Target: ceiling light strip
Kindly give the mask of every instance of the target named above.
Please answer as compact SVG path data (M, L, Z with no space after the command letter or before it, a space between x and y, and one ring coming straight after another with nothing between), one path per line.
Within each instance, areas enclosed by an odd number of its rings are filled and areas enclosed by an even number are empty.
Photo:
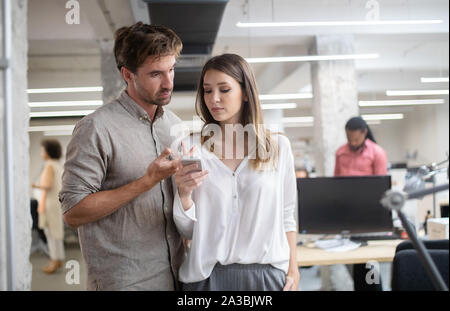
M48 88L28 89L27 92L29 94L38 94L57 93L70 93L91 92L102 92L104 87L98 86L95 87L81 87L61 88Z
M450 90L446 89L448 90L387 90L386 93L387 96L413 96L432 95L448 95Z
M340 60L346 60L369 59L374 59L379 58L379 54L375 53L368 54L352 54L330 55L314 55L300 56L278 57L252 58L246 58L247 63L266 63L287 62L302 62L317 61Z
M30 102L29 105L30 108L36 108L55 107L69 107L90 106L100 106L103 104L103 100L91 100L89 101L64 101L42 102Z
M422 83L442 83L449 82L449 77L422 77L421 80Z
M359 106L362 107L367 107L388 106L398 106L419 105L430 105L441 104L445 103L445 99L423 99L419 100L385 100L363 101L359 101Z
M369 121L393 120L399 120L404 118L404 115L401 113L398 113L394 114L366 114L361 116L364 120ZM314 117L310 116L307 116L303 117L288 117L282 118L282 122L286 124L295 123L313 123L314 121Z
M282 109L293 109L297 108L297 104L295 103L279 103L277 104L261 104L262 109L265 110Z
M401 113L398 113L394 114L370 114L362 115L361 117L366 121L388 120L400 120L404 118L404 115Z
M422 25L439 24L443 23L443 20L380 20L370 21L365 20L361 21L323 21L301 22L256 22L252 23L238 22L235 26L242 28L251 28L274 27L303 27L334 26L364 26L387 25Z
M309 99L313 98L313 94L311 93L293 93L291 94L269 94L259 95L259 99L262 100L278 100L297 99Z
M73 131L75 125L51 125L47 126L33 126L29 127L28 132L37 132L56 131Z
M40 112L30 112L30 116L31 118L46 117L63 117L80 116L84 116L89 114L95 111L96 110L79 110L77 111L60 111Z

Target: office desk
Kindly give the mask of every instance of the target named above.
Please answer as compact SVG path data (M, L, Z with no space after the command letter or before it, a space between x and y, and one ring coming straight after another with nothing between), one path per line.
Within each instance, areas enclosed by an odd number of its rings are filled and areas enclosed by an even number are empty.
M298 266L328 265L341 264L363 264L373 260L379 262L391 262L394 258L396 246L404 240L378 240L376 241L368 241L368 245L360 247L354 250L343 252L332 252L321 249L315 247L313 242L305 245L297 246L297 258Z

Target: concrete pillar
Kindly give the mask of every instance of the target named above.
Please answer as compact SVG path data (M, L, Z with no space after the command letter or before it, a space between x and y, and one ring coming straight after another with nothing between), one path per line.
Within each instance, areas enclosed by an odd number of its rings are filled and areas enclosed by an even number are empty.
M339 60L335 61L323 61L311 63L311 77L313 92L314 140L317 176L330 176L334 175L335 153L338 147L346 142L345 124L349 118L359 115L357 87L355 68L354 61L350 60ZM316 36L310 54L315 55L348 54L354 54L354 48L353 37L350 35L325 35L323 36Z
M334 176L335 153L339 146L346 142L345 125L348 119L359 114L356 77L354 61L323 61L311 63L311 80L313 91L314 141L315 151L315 163L317 176ZM326 35L322 36L316 36L310 54L318 55L353 54L354 50L353 37L349 35ZM344 265L321 266L322 290L353 290L352 278Z
M100 42L101 54L101 75L103 90L103 103L108 104L118 96L126 86L126 85L120 73L117 68L114 53L114 40L103 40Z
M27 51L28 47L27 36L27 0L15 0L11 2L12 39L12 54L11 58L12 78L12 97L13 107L12 116L13 138L13 150L14 164L13 168L14 184L14 239L13 243L14 253L14 290L30 290L32 269L29 259L31 243L31 231L32 221L30 212L29 177L29 138L28 134L29 118L28 97L26 92L27 86ZM0 179L0 269L0 290L6 290L6 261L7 257L6 250L6 243L5 218L6 208L4 198L5 193L4 166L5 145L3 140L4 132L4 104L3 101L0 105L0 151L1 164ZM1 89L2 95L5 90ZM0 44L3 44L3 39Z

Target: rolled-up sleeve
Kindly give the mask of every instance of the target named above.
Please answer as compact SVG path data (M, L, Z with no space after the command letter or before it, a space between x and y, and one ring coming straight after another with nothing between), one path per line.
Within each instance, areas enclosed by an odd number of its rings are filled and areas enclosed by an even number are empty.
M73 132L72 138L67 148L66 157L62 179L62 187L59 196L63 213L65 213L90 194L100 191L108 166L108 160L111 149L109 142L103 130L99 129L96 125L94 119L88 116L78 122Z
M181 234L188 239L192 239L194 225L197 220L195 216L195 204L192 205L191 208L186 211L183 207L179 196L177 187L174 180L174 177L172 177L172 182L174 191L173 212L174 222L180 234Z
M285 144L287 147L284 153L284 158L279 162L284 164L284 205L283 210L284 220L284 224L285 232L297 231L296 225L295 214L295 210L297 207L297 189L294 163L293 154L291 149L290 144L287 138L283 137L282 139L285 139Z

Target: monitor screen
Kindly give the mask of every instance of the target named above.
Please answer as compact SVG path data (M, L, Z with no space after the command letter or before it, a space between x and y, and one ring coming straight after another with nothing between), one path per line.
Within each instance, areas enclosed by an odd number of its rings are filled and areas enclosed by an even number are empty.
M359 176L357 177L335 177L301 178L297 179L298 197L298 221L299 233L312 234L337 234L347 231L351 234L354 233L363 233L392 231L393 227L392 212L381 205L380 201L384 193L391 188L391 176Z

